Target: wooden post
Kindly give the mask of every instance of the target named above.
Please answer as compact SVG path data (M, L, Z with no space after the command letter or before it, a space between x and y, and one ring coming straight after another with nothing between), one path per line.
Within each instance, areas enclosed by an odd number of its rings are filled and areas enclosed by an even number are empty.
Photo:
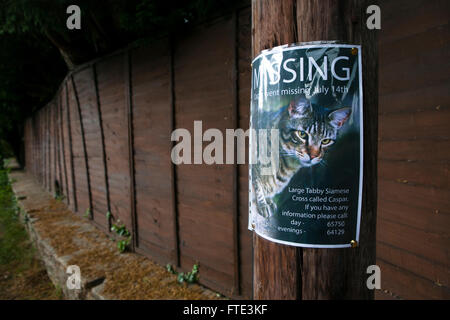
M43 109L41 109L38 113L38 128L39 134L38 155L38 159L39 163L38 168L38 175L40 184L43 185L43 172L44 160L43 147L43 132L42 128L43 120Z
M111 212L110 196L109 187L108 174L107 159L105 147L105 139L101 108L100 103L100 98L99 94L98 85L97 68L95 63L93 63L92 66L93 79L95 91L97 114L99 123L99 127L101 138L102 156L102 160L104 172L105 184L105 194L107 205L107 210L110 214ZM111 219L108 219L108 232L112 231L111 230Z
M261 50L279 45L297 42L336 40L362 46L364 130L364 178L360 242L358 248L332 249L321 249L299 248L272 243L254 234L254 299L373 299L375 293L366 286L367 277L366 270L369 265L375 264L375 244L377 172L376 168L377 152L378 60L376 33L366 28L366 8L377 1L353 0L344 1L334 0L252 0L252 54L254 58Z
M74 159L73 152L73 145L72 138L71 121L70 108L68 88L68 79L65 80L66 103L66 111L68 131L69 145L69 153L70 159L72 188L73 204L73 209L76 213L78 210L78 206L77 195L75 175Z
M47 161L46 166L46 187L47 191L51 191L51 144L50 125L51 113L51 109L49 104L47 104L46 107L46 121L45 125L46 139L46 157Z
M58 180L60 190L58 191L62 193L62 177L61 164L60 159L61 161L60 152L61 151L60 144L60 134L58 129L59 125L59 102L60 92L58 92L55 99L55 106L54 104L55 112L55 118L54 125L55 135L56 155L57 173L59 181Z
M40 116L42 115L38 111L36 116L37 118L37 132L38 136L37 141L38 141L36 155L37 153L37 163L36 170L38 178L38 180L41 184L41 180L40 171L42 163L41 152L40 147L41 149L41 121Z
M171 197L173 212L173 216L174 220L173 225L173 229L175 237L174 247L175 255L175 261L177 268L181 267L180 251L180 247L178 212L178 201L177 196L178 192L177 185L177 173L176 168L173 162L171 160L171 172L170 176L171 184ZM169 37L169 90L170 112L170 131L173 132L176 128L176 116L175 118L176 112L175 80L174 61L175 50L174 45L175 39L172 34ZM175 145L175 141L172 141L171 148L172 150Z
M63 98L63 87L62 87L60 92L59 99L59 109L60 137L61 141L62 157L62 162L64 170L65 185L66 193L65 195L67 199L67 204L70 204L70 200L68 183L67 168L66 161L65 146L64 135L63 114L62 100Z
M62 195L63 191L61 163L61 158L60 154L61 150L60 145L60 133L58 127L59 129L59 114L60 92L58 92L55 99L55 105L54 103L55 113L54 125L55 145L56 153L55 160L57 167L57 171L55 174L57 173L58 177L59 190L54 190L60 192Z
M234 262L234 283L233 294L237 295L241 295L240 281L241 283L240 261L239 250L240 246L239 239L239 174L237 162L237 145L234 143L234 153L233 178L233 240ZM231 80L232 82L233 108L232 118L234 129L238 129L239 123L239 105L238 88L239 84L238 82L239 78L238 73L238 13L236 9L232 15L232 25L233 31L232 35L233 47L233 68Z
M90 218L92 221L94 218L93 205L91 188L90 179L89 160L88 158L84 127L83 118L81 107L77 90L73 74L71 74L71 81L74 94L77 107L78 114L80 125L80 129L84 156L86 173L87 184L89 204Z
M134 159L134 148L133 125L133 116L132 93L132 86L131 53L129 49L124 52L124 66L125 88L125 101L127 113L128 141L128 152L129 174L130 182L129 180L130 203L131 224L132 232L132 249L135 250L139 246L138 239L138 234L136 210L135 176Z

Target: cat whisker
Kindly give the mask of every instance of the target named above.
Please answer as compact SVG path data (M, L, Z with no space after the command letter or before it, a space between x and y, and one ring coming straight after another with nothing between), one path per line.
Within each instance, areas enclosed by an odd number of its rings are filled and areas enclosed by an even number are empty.
M326 161L324 160L322 160L318 163L321 165L325 167L328 167L328 165Z
M280 155L293 157L296 157L296 155L292 153L282 152L280 153L278 154Z

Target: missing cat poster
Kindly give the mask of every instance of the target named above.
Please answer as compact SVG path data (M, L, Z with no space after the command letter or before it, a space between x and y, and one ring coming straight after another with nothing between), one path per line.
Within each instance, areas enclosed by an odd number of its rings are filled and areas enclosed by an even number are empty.
M355 246L358 242L361 210L363 150L361 47L354 45L326 43L328 44L286 45L264 51L252 61L252 88L250 125L249 180L249 229L254 231L260 236L274 242L295 246L321 248L339 248Z

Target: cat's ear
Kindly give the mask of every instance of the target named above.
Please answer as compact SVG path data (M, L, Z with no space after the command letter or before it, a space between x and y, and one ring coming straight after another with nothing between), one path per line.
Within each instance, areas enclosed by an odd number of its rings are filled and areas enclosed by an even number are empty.
M337 129L340 129L346 121L347 121L351 114L352 109L349 107L343 107L345 108L338 109L330 113L329 116L330 124Z
M311 104L308 100L304 98L301 98L297 100L293 100L288 107L289 115L294 118L301 118L307 116L312 110Z

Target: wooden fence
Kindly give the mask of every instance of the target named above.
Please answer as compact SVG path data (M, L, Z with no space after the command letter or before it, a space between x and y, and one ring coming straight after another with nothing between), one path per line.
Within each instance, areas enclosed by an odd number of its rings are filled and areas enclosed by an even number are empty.
M193 132L193 120L203 120L203 129L249 128L251 20L248 7L235 14L201 26L184 39L163 39L150 46L125 51L82 66L66 77L54 99L27 121L25 130L26 166L48 190L55 191L55 181L59 182L70 208L82 215L91 207L94 224L108 231L107 210L125 223L134 236L133 248L163 264L172 263L188 271L196 261L201 265L201 280L203 284L231 296L248 298L252 296L252 252L251 233L247 231L248 171L247 165L172 165L170 133L176 128L186 128ZM445 0L384 0L380 3L382 11L382 28L380 32L379 161L379 184L377 238L377 264L381 267L383 291L378 291L377 298L450 298L449 267L449 148L449 14L449 2Z
M179 39L161 39L149 46L126 50L80 67L67 76L53 100L27 121L25 130L26 166L50 192L55 192L58 184L70 208L81 215L91 213L93 224L106 231L111 228L106 215L109 210L115 219L120 219L133 234L133 249L163 264L171 263L183 270L191 269L194 263L200 263L200 278L202 283L218 291L234 297L251 297L252 288L251 235L247 228L247 165L173 165L170 156L173 144L170 137L174 128L185 128L193 132L194 120L202 120L204 129L248 128L249 120L250 70L250 11L247 7L231 15L197 27L190 35Z
M410 299L450 299L449 247L450 213L449 181L450 135L449 125L450 117L449 100L450 74L450 27L450 1L400 0L393 1L383 0L381 4L382 20L379 42L379 115L378 191L377 246L377 263L381 268L382 287L395 296Z

